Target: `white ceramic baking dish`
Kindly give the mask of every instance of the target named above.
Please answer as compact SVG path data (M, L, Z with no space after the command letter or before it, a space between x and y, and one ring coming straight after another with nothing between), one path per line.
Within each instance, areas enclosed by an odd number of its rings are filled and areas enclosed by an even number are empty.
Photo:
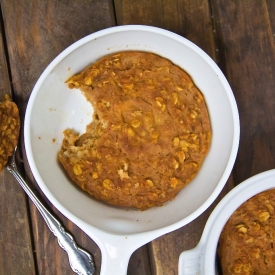
M194 249L182 252L179 259L179 275L218 275L216 260L216 252L219 238L222 230L227 221L236 209L247 200L257 194L266 190L275 188L275 170L270 170L265 172L264 172L250 178L231 190L220 202L211 214L207 222L199 243Z
M31 94L26 111L24 133L26 152L30 167L40 188L57 209L91 237L100 247L102 254L102 261L101 274L107 275L114 274L126 274L128 261L133 251L148 242L164 234L180 228L193 220L206 210L219 194L226 182L232 169L236 157L239 141L239 118L236 103L231 88L221 71L212 59L204 52L191 42L176 34L162 29L145 26L120 26L96 32L76 42L57 56L45 70L38 80ZM130 50L149 51L167 58L187 71L204 95L209 111L213 135L210 150L199 173L190 184L181 191L175 199L161 207L152 208L145 211L116 207L97 201L83 192L70 181L59 164L57 156L62 144L64 129L72 128L81 133L85 132L85 127L91 120L93 110L79 90L70 90L64 82L72 75L78 73L91 63L108 54Z

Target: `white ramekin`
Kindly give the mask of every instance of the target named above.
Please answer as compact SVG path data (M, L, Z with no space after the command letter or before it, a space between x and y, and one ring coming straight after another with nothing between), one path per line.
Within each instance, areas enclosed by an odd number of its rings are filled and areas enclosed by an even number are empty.
M201 238L198 245L193 249L181 253L179 260L179 275L214 275L218 274L216 267L216 252L219 238L222 230L227 221L236 209L247 200L257 194L266 190L275 188L275 170L270 170L254 176L246 180L230 191L219 203L211 214L207 222Z

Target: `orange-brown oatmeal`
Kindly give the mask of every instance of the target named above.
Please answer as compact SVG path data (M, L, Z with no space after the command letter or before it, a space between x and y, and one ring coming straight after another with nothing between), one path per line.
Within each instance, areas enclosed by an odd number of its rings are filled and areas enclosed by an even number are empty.
M6 94L3 101L0 104L0 171L2 171L5 166L7 162L9 157L13 154L15 147L17 146L20 128L20 120L18 108L16 104L12 102L10 97Z
M218 252L222 268L223 275L235 274L242 275L254 275L258 274L265 275L275 274L275 215L274 211L275 207L275 190L268 190L253 197L246 202L237 209L230 218L224 228L220 237Z
M153 206L158 206L174 198L178 192L192 180L198 172L209 149L211 137L211 130L207 107L203 96L186 72L166 59L152 53L128 51L106 56L67 81L69 87L80 89L94 109L93 121L86 127L86 133L81 136L77 133L70 129L65 130L63 144L58 157L71 178L79 187L98 199L114 205L135 207L143 210Z

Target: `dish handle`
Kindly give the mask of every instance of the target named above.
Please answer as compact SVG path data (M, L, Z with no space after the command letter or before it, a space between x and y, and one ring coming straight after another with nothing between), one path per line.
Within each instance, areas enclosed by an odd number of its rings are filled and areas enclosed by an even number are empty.
M156 232L152 231L147 232L139 234L122 235L112 234L98 229L94 227L89 227L85 227L86 232L98 245L101 251L101 266L100 275L126 275L130 258L134 251L145 244L157 237ZM161 231L157 233L160 234Z
M201 267L201 261L203 253L203 249L204 247L200 245L199 245L193 249L186 251L182 252L180 255L179 260L178 271L178 275L197 275L202 273L200 271Z
M120 275L126 275L129 261L132 252L126 251L115 254L115 251L107 251L107 253L102 253L102 259L100 275L115 275L113 274Z
M136 236L123 236L115 235L104 232L100 232L100 239L102 240L100 243L100 248L102 257L100 275L126 275L129 261L132 254L136 249L142 245L141 240L140 242L140 237Z

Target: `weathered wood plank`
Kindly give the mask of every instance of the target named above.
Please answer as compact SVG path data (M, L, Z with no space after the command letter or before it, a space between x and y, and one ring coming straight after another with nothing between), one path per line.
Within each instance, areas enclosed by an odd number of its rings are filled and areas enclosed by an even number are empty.
M273 0L266 0L266 8L267 10L270 23L271 30L272 32L273 39L275 42L275 4Z
M0 252L1 257L0 264L0 274L35 274L34 260L29 223L29 218L27 214L27 203L25 195L23 191L14 178L5 171L1 173L0 180L1 187L0 192Z
M144 0L140 1L122 0L115 0L116 16L118 25L138 24L143 25L148 25L158 27L172 31L188 39L200 47L216 61L216 51L214 37L214 32L209 4L207 0L196 0L192 1L184 0L152 0L148 1Z
M27 207L27 201L24 192L13 177L4 169L0 174L0 256L0 274L13 274L17 275L26 274L35 274L34 257L33 252ZM8 71L7 62L5 54L1 20L0 22L0 102L3 98L4 94L11 94L11 88Z
M192 1L180 0L176 1L170 0L163 1L159 0L143 1L115 0L116 16L118 25L133 24L141 24L154 26L166 29L174 32L188 39L198 45L216 61L218 60L217 52L215 44L215 37L214 28L212 23L211 10L208 1ZM213 207L191 224L155 240L149 246L150 257L152 268L152 274L162 275L171 274L178 274L178 257L183 250L189 249L195 246L199 240L202 230L211 211L219 200L213 204ZM231 179L222 193L221 197L227 193L233 186L233 180Z
M153 274L151 270L150 260L149 257L149 253L147 245L144 245L135 251L132 255L129 262L127 274L130 275L149 275Z
M12 95L11 94L11 88L9 76L7 63L4 46L4 43L3 38L4 40L2 29L3 31L3 27L1 21L0 22L0 96L1 96L0 100L2 100L5 93Z
M1 3L6 30L8 51L11 68L11 74L15 98L19 105L21 113L24 114L28 98L33 87L39 76L46 67L51 61L55 57L68 46L79 39L98 30L115 25L114 10L112 0L94 1L90 0L84 1L59 1L55 0L45 1L33 1L25 0L20 2L13 0L3 0ZM38 270L40 274L74 274L69 265L68 259L66 254L58 245L55 237L49 231L40 215L31 202L31 211ZM74 236L79 245L93 254L97 269L96 274L99 274L100 270L101 254L96 244L85 234L59 213L55 212L64 225ZM30 181L37 187L28 166L25 157L26 169ZM55 211L51 204L40 194L46 205Z
M198 243L200 239L205 225L208 218L212 212L214 208L218 203L234 186L234 182L232 177L230 177L227 183L222 191L218 197L213 203L205 212L192 222L181 228L175 231L160 237L151 243L149 244L151 252L151 263L153 270L153 274L162 275L170 274L173 275L178 275L178 263L180 254L184 251L194 248Z
M268 1L268 7L265 1L230 1L225 3L224 1L212 1L214 16L218 39L218 45L221 59L220 65L226 74L235 95L240 112L241 134L239 151L234 172L236 184L256 174L275 167L275 131L274 122L275 116L274 112L275 106L275 81L274 74L275 68L274 25L274 1ZM274 27L272 33L271 23ZM273 24L269 21L271 17Z
M88 0L84 1L61 1L56 0L44 1L31 1L25 0L20 2L13 0L2 0L2 7L4 20L6 28L8 49L10 59L12 79L14 92L18 99L20 106L25 106L32 88L40 75L49 63L63 50L72 43L85 36L98 30L113 26L115 23L113 11L113 5L111 0L95 1Z

